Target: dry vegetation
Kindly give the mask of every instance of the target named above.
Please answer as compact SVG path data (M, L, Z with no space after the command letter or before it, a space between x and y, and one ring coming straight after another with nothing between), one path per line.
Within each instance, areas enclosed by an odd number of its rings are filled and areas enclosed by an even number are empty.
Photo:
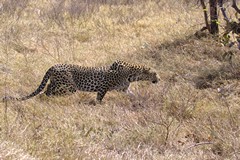
M155 69L162 79L156 86L145 82L131 84L131 90L135 93L135 98L116 92L111 92L107 94L102 105L89 105L89 101L95 98L96 94L79 92L74 95L66 97L49 98L39 96L23 102L16 102L0 103L0 159L173 159L240 159L240 153L240 99L238 95L240 91L239 79L240 75L240 57L235 49L230 49L222 46L209 36L200 39L193 36L195 31L201 28L203 24L202 11L194 4L176 0L148 1L101 1L65 0L57 1L37 0L5 0L0 3L0 52L0 98L6 95L19 96L28 94L37 88L46 70L52 65L59 63L71 63L88 66L98 66L108 64L117 59L125 60L129 62L144 64ZM232 53L233 57L230 62L228 57L226 53Z

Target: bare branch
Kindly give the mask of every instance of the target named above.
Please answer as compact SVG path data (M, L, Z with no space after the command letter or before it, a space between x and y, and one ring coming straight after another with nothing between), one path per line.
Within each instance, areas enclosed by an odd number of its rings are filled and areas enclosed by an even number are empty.
M237 5L236 2L236 0L233 0L232 5L232 6L236 11L236 12L240 14L240 10Z
M204 0L200 0L204 13L205 23L208 30L209 31L210 31L210 27L208 21L208 16L206 6L204 2Z
M226 11L224 7L223 6L223 0L219 0L219 3L218 1L220 9L224 17L224 19L228 24L230 22L229 18L227 16L225 11Z
M202 145L206 145L213 144L212 142L199 142L201 143L196 143L184 149L185 150L191 149L191 148Z

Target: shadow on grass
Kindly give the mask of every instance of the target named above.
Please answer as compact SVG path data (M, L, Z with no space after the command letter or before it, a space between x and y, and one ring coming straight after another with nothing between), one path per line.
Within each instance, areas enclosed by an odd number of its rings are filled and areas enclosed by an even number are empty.
M238 64L234 65L228 64L229 65L224 65L216 69L211 69L203 71L200 75L195 78L194 82L197 89L215 88L216 88L221 86L225 81L232 80L239 80L240 78L240 65Z

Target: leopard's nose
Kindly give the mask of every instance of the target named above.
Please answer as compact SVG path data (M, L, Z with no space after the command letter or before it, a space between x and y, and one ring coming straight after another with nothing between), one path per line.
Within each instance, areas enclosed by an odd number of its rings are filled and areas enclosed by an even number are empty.
M159 79L159 78L155 79L151 82L155 84L156 83L158 83Z

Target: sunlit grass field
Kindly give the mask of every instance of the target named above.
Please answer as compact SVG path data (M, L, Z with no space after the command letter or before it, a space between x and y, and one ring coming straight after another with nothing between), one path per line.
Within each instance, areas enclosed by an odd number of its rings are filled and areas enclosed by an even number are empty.
M21 102L16 101L0 103L0 159L126 159L222 159L240 159L240 100L239 96L240 88L238 80L240 71L240 58L235 47L231 48L224 47L211 36L196 38L193 34L204 26L203 13L198 4L183 0L178 1L174 0L118 1L101 1L63 0L57 1L35 0L5 0L0 3L0 79L0 97L9 96L21 97L33 92L38 86L48 68L57 63L68 63L86 66L96 66L108 65L118 59L137 64L143 64L154 69L158 74L161 81L157 84L152 84L148 82L140 82L132 83L130 87L135 96L133 97L117 91L108 92L104 98L102 104L92 105L88 102L96 99L96 93L78 92L70 96L49 98L43 95ZM234 55L230 62L224 55L229 52Z

